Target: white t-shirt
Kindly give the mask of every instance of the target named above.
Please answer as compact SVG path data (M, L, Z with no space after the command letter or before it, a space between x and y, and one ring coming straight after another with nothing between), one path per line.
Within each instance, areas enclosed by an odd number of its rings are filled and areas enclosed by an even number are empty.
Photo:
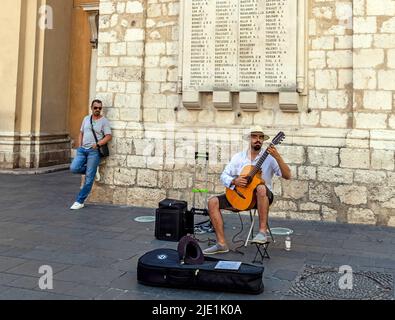
M256 165L259 159L264 153L266 149L262 149L258 156L252 162L248 156L248 151L241 152L234 155L229 163L225 168L220 178L221 182L228 188L232 188L231 184L232 180L238 177L246 165ZM272 179L274 174L282 178L282 174L279 166L276 160L269 154L261 166L262 173L262 177L265 181L266 186L268 187L270 191L273 191Z
M90 122L91 116L86 116L83 121L80 129L83 134L83 138L82 147L86 149L92 148L96 143L92 130L92 127ZM93 127L97 137L98 141L102 140L106 135L111 135L111 129L109 121L104 116L98 120L93 120Z

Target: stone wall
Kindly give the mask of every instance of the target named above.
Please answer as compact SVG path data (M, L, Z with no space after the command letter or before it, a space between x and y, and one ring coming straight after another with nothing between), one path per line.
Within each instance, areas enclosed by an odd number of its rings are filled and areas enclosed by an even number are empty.
M194 152L210 151L210 164L208 174L210 194L223 192L218 176L231 156L246 146L241 139L242 131L255 123L264 126L272 137L281 129L287 134L286 142L278 148L292 169L293 181L275 180L276 200L271 211L273 216L302 219L385 225L395 226L395 174L394 170L395 130L394 96L395 88L395 1L386 0L308 1L308 38L306 42L308 57L308 93L298 113L285 113L279 109L277 94L260 94L258 112L245 111L236 105L232 111L219 111L214 108L210 93L203 96L203 110L187 110L181 103L181 96L177 91L180 29L179 23L180 3L174 0L122 1L118 0L101 0L100 7L99 61L97 79L98 98L103 100L114 131L114 140L111 146L112 155L102 167L102 180L96 186L89 201L155 207L158 201L167 196L189 200L191 205L194 173Z

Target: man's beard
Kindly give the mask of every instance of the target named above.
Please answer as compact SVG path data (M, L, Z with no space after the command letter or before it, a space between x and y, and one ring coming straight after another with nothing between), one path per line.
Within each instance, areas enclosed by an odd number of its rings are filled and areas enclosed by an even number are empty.
M262 147L262 145L256 144L258 145L254 145L253 148L255 151L260 151Z

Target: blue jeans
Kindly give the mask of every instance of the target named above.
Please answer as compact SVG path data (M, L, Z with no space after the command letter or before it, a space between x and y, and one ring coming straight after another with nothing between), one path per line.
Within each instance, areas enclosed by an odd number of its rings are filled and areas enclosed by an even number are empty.
M85 174L86 176L84 185L79 194L76 200L77 203L83 204L87 198L92 189L98 167L100 163L100 155L98 150L92 149L85 149L81 147L77 149L77 153L70 167L71 172L75 174Z

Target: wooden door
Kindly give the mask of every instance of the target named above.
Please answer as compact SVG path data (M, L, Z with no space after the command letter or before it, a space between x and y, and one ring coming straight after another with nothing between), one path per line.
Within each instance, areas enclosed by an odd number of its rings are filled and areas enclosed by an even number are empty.
M91 83L92 67L94 71L96 67L91 65L92 57L92 52L97 44L91 42L92 38L92 20L90 17L98 14L99 0L73 0L73 12L72 31L71 48L70 77L69 114L68 119L70 136L72 140L74 149L78 141L78 137L82 120L88 113L91 96L90 95L91 87L95 87L95 83Z

